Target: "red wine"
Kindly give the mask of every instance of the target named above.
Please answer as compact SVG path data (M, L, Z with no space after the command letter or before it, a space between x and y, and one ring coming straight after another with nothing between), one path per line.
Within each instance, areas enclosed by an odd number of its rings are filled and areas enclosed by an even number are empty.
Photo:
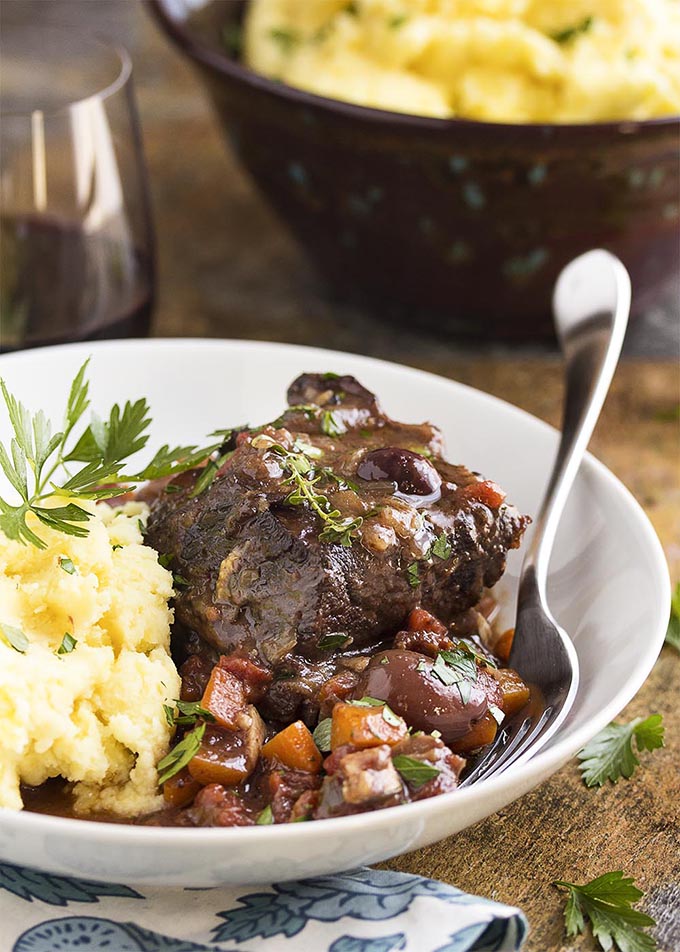
M91 233L86 232L81 224L38 214L0 217L0 352L67 341L146 336L149 330L153 301L153 264L151 256L132 247L125 222L117 221Z

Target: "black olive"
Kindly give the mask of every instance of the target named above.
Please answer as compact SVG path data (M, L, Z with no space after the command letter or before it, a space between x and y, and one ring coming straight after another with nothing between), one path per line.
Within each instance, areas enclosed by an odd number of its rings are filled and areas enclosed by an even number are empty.
M409 495L425 496L436 492L441 487L441 477L431 462L419 454L399 447L385 447L368 452L359 463L356 475L365 480L391 480L397 484L399 492Z

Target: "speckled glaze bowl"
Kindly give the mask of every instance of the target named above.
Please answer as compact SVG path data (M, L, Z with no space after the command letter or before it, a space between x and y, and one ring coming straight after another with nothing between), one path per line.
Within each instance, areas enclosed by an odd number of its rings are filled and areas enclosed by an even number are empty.
M214 0L150 0L149 7L168 35L197 66L232 145L261 190L338 296L368 304L379 314L418 327L431 325L453 336L526 341L552 338L549 297L558 272L569 259L592 247L605 247L619 256L630 271L634 289L633 316L660 307L679 309L680 117L639 122L574 125L528 125L433 119L361 107L317 96L258 76L228 55L223 40L225 27L242 16L243 3Z

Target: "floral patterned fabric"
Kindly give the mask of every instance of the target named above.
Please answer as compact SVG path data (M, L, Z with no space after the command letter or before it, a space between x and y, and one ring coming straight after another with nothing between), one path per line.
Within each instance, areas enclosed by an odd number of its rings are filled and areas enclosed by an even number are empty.
M343 874L263 887L220 887L208 889L149 888L93 883L43 873L0 863L0 920L3 924L3 948L11 952L175 952L421 952L510 952L521 949L528 927L520 910L464 893L451 886L412 875L364 868Z

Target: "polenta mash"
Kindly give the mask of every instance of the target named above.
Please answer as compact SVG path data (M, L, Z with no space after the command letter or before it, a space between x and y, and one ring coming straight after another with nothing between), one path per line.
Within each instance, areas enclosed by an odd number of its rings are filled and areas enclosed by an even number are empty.
M169 652L171 573L159 565L157 553L143 544L140 523L149 511L142 503L131 503L119 508L82 502L97 515L88 522L89 535L82 539L41 527L41 534L48 546L43 550L0 536L0 808L21 809L20 782L35 786L56 775L74 783L75 812L108 811L125 817L150 812L161 805L156 764L167 751L172 731L164 715L162 703L179 696L180 680Z
M245 60L255 71L317 94L377 108L441 118L454 117L503 122L584 122L626 119L638 120L680 113L680 4L675 0L350 0L251 0L245 34Z

